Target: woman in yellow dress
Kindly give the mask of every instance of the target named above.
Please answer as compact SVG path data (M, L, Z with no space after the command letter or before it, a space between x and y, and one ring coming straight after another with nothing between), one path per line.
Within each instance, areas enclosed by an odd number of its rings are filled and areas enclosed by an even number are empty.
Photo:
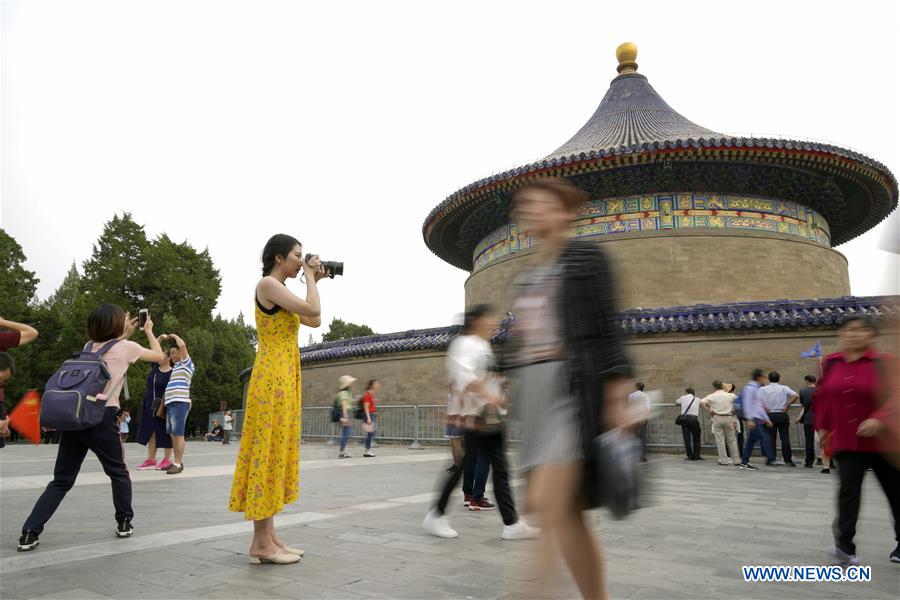
M244 513L246 519L254 521L254 533L249 552L251 564L289 564L298 562L304 551L285 545L275 533L274 515L298 498L301 401L301 381L298 336L299 326L319 327L321 310L317 282L326 275L317 256L304 261L300 242L290 235L277 234L268 241L263 251L263 277L257 285L255 318L258 335L258 347L247 394L245 418L228 510ZM286 288L285 280L297 277L302 270L306 281L306 300L300 298Z

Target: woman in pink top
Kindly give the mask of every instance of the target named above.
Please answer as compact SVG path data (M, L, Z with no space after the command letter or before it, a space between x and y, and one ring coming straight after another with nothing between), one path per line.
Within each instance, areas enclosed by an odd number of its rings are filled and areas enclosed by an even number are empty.
M107 398L103 423L81 431L65 431L61 433L53 479L41 495L23 526L18 545L19 552L31 550L39 544L38 538L44 527L74 483L88 450L96 455L111 481L117 526L116 537L129 537L133 532L131 521L133 517L131 481L125 464L117 416L120 407L119 398L128 367L136 361L159 362L165 357L153 332L153 322L148 316L144 329L149 341L149 349L127 339L135 332L137 319L133 319L117 305L103 304L93 310L87 320L87 332L93 344L91 350L95 351L111 340L120 340L102 356L111 376L105 392Z
M835 545L831 550L832 562L844 565L859 565L854 541L864 477L870 467L884 491L893 516L896 548L888 556L892 562L900 563L900 472L895 461L898 447L898 396L897 357L876 350L877 325L870 317L852 316L844 320L837 332L841 351L825 357L822 368L823 374L813 398L815 424L824 448L828 447L838 464L840 479L837 512L833 527Z

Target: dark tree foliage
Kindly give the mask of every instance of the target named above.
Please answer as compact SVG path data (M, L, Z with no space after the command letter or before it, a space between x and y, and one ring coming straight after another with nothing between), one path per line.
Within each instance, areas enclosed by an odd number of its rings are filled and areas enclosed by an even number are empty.
M25 255L18 243L0 228L0 316L36 326L40 335L32 344L11 351L17 362L17 374L7 383L6 398L10 408L27 389L42 390L48 378L70 354L86 343L85 326L87 315L97 305L106 302L116 303L135 316L140 308L148 308L154 319L154 334L176 333L185 340L197 368L191 390L194 421L204 423L208 412L218 409L222 400L232 407L240 408L242 387L237 375L252 363L255 355L256 331L242 316L229 320L212 314L221 292L220 275L207 250L198 251L187 243L176 243L164 234L153 240L148 240L143 227L126 214L113 216L105 226L81 272L74 263L57 290L43 302L36 302L34 295L38 281L34 273L24 268ZM130 400L122 399L122 404L133 413L132 430L136 432L149 365L138 362L128 370ZM147 337L139 330L131 339L146 347Z
M374 331L367 325L359 325L334 318L329 327L329 331L323 335L323 342L327 342L366 336L374 335Z

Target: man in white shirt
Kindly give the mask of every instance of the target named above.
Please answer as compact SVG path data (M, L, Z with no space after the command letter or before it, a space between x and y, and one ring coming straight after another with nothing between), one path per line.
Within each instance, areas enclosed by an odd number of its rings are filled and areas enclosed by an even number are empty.
M783 460L786 465L792 467L798 466L793 462L790 438L790 421L787 411L791 404L799 400L799 395L789 387L780 384L780 374L774 371L769 373L768 378L770 383L760 388L758 393L764 405L772 425L770 430L772 441L773 452L776 446L777 436L781 438Z
M644 392L645 385L641 382L637 382L635 385L636 390L627 396L630 405L639 409L646 417L641 423L638 431L638 435L641 441L641 462L647 462L646 455L646 450L648 435L648 421L651 409L649 395Z
M700 399L696 397L695 392L693 388L687 388L684 395L675 400L675 404L679 406L680 410L680 414L685 415L685 420L681 427L682 427L683 438L686 452L686 456L685 460L703 460L700 454L700 443L701 433L699 419Z
M734 405L735 395L724 391L722 382L718 380L711 382L715 392L701 399L700 403L710 415L712 422L712 428L717 447L719 465L736 466L741 465L741 457L738 450L734 424Z

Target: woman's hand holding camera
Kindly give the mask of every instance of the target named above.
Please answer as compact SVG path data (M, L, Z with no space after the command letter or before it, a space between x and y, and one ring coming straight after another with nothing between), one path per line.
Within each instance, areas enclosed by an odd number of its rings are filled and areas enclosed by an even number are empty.
M305 276L308 280L311 276L316 283L327 275L327 274L318 255L310 255L302 263Z

